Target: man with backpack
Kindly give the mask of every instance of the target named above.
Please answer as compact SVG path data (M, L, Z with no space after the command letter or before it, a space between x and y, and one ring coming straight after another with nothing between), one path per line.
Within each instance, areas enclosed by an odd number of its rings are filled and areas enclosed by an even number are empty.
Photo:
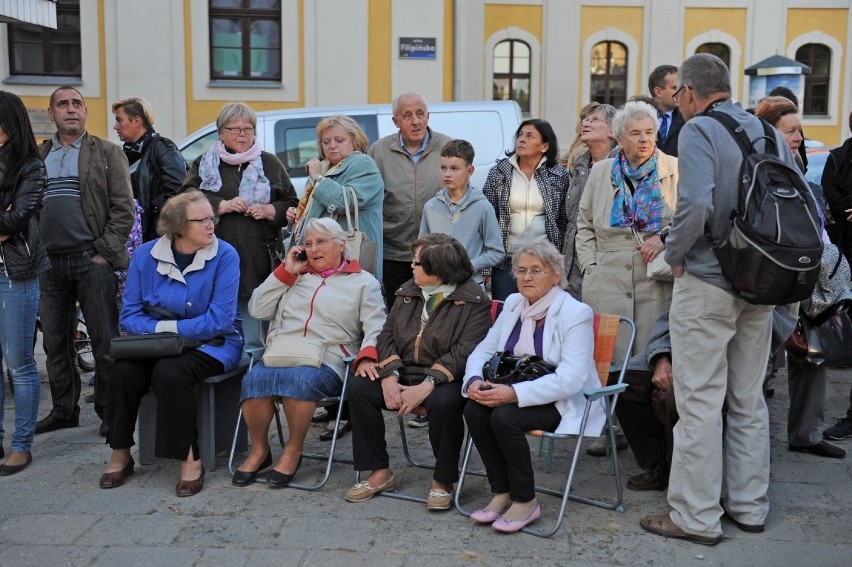
M643 516L640 523L645 530L659 535L713 546L722 539L721 515L727 516L740 530L762 533L768 509L769 451L768 411L761 391L770 345L773 306L742 298L724 275L716 248L728 240L732 227L732 211L740 209L743 152L724 123L708 114L725 113L741 125L756 151L779 155L781 162L795 168L792 155L780 135L773 130L769 140L762 122L731 100L730 75L725 63L711 54L696 54L684 62L678 72L679 87L675 96L686 122L679 137L679 196L670 232L665 236L666 258L676 276L670 313L675 400L680 419L674 430L674 447L667 499L673 510L667 514ZM726 417L722 415L723 402L728 401Z

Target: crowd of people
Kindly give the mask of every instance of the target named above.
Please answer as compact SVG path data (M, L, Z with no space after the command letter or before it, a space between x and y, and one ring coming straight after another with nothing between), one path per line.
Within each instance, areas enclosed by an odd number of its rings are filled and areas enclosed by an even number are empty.
M728 212L735 207L742 154L710 112L731 116L760 147L776 147L781 160L803 173L802 129L792 92L766 98L748 112L732 99L728 68L715 55L697 54L678 67L661 65L648 78L649 97L635 96L620 108L594 102L581 109L574 142L562 155L551 124L535 117L519 124L513 148L492 167L482 188L470 186L475 152L471 144L431 130L426 100L413 92L393 100L393 121L398 131L371 144L356 121L344 115L325 118L316 127L317 157L306 162L306 192L298 198L284 165L256 138L257 115L246 103L226 103L216 120L219 141L188 165L173 142L155 132L153 109L139 96L112 105L121 148L86 132L87 105L77 88L61 87L51 94L48 113L58 132L38 148L22 101L0 90L0 343L15 395L15 431L0 476L19 473L31 463L34 435L79 425L80 377L71 357L76 303L84 314L96 359L94 407L112 455L99 483L104 490L120 487L134 471L134 430L141 399L150 389L157 398L155 454L181 462L176 496L191 496L203 490L205 471L199 457L194 384L234 368L246 351L257 359L242 381L241 407L252 447L232 477L234 486L250 486L263 472L269 488L286 487L297 475L317 401L340 395L347 357L354 358L344 414L352 429L354 468L366 476L345 492L345 500L358 503L397 486L386 444L383 412L424 413L436 466L425 499L429 511L451 508L466 424L484 465L493 497L471 516L501 532L516 532L541 517L525 430L537 429L577 435L586 403L582 391L600 384L593 360L595 311L632 318L638 329L632 351L619 341L615 357L629 359L628 388L616 408L620 426L643 472L626 480L630 490L668 490L669 513L643 516L641 526L651 533L713 546L721 540L723 515L745 532L763 531L769 507L769 435L764 380L783 355L783 342L793 331L799 306L756 305L734 295L712 247L730 231ZM845 451L823 440L852 438L852 413L823 433L826 368L793 361L789 366L788 449L841 459ZM835 300L849 300L849 141L828 159L823 192L815 187L826 248L843 266L846 291ZM176 333L197 345L178 354L112 359L109 342L118 335ZM539 357L551 367L534 381L496 384L485 369L498 352ZM33 354L36 314L40 314L53 408L37 421L40 385ZM267 439L276 401L283 407L290 437L276 462ZM604 404L598 400L591 406L587 431L596 437L604 426ZM774 140L764 135L762 119L776 128Z

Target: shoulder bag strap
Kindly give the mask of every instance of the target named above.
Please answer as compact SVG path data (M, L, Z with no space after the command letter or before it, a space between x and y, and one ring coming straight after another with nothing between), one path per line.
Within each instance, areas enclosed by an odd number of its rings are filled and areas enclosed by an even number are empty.
M342 186L342 194L347 223L347 235L350 236L354 235L355 230L352 224L349 205L347 193L349 188L346 186ZM357 215L356 217L356 223L357 221ZM357 208L357 201L356 206Z

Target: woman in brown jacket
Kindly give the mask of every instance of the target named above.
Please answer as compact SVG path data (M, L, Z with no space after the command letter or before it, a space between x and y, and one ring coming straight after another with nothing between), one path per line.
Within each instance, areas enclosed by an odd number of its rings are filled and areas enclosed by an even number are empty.
M411 244L413 278L397 290L395 302L378 339L379 365L361 364L349 388L348 399L352 424L354 464L357 471L372 470L368 478L348 490L344 497L353 503L366 500L378 493L395 488L395 479L389 467L382 410L394 410L403 415L422 405L426 408L430 420L429 435L436 463L427 505L429 510L442 510L451 507L453 485L458 479L458 465L464 431L462 412L465 404L460 389L468 355L485 336L490 326L490 301L472 277L473 270L469 256L460 243L448 235L432 233L418 239Z

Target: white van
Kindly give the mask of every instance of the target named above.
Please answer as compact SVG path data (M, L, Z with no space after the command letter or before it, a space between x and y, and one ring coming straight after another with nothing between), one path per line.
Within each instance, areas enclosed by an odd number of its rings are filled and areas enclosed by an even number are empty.
M360 124L371 144L378 139L397 131L392 121L391 104L308 108L258 112L257 137L264 149L276 154L286 167L297 192L301 197L306 182L305 165L310 158L318 157L315 126L323 117L341 114L350 116ZM429 128L452 137L466 139L474 145L476 170L471 184L481 189L489 171L496 160L505 157L505 151L514 149L514 135L522 119L520 109L515 101L485 101L436 103L429 105ZM188 165L219 139L214 122L197 131L177 144Z

